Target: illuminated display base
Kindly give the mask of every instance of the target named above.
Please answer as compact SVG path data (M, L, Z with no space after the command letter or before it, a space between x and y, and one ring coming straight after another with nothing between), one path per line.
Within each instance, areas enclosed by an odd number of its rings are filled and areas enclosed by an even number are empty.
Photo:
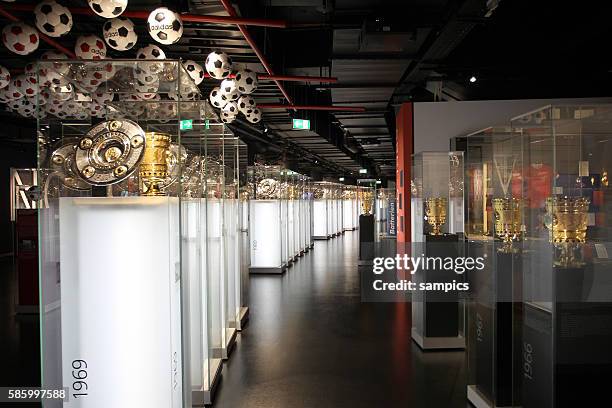
M53 382L53 375L62 377L61 385L69 388L70 398L62 407L106 408L112 406L140 406L165 408L182 406L182 384L180 318L180 263L178 233L179 223L178 199L163 197L128 197L124 198L60 198L59 203L59 234L61 238L59 253L61 301L55 304L44 304L44 313L48 315L61 314L61 345L53 352L53 344L45 343L45 359L61 356L60 372L49 372L54 368L46 360L45 383ZM76 391L73 386L75 365L87 370L87 390ZM137 373L128 382L121 373ZM75 399L73 393L86 393ZM177 229L174 233L168 227Z

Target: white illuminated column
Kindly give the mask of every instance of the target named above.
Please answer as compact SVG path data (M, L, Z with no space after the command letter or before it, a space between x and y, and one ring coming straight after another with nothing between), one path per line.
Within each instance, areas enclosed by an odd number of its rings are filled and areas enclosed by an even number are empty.
M178 198L144 197L85 198L67 197L59 200L59 261L57 277L61 288L61 301L43 304L45 315L54 314L59 310L61 319L61 373L48 373L62 376L62 386L69 388L70 398L62 407L77 408L102 408L123 406L157 408L182 407L181 314ZM45 342L44 354L48 356L55 352L48 348L58 345ZM53 278L53 271L43 268L43 280Z

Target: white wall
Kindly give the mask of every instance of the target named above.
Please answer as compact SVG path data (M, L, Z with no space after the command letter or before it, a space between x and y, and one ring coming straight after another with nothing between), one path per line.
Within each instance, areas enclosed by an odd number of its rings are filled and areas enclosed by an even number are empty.
M612 103L612 98L586 98L584 99L549 99L515 100L473 101L445 102L423 102L414 104L414 152L431 151L448 151L450 144L450 139L457 136L463 136L490 126L499 126L508 125L511 118L550 104L578 104L601 103Z

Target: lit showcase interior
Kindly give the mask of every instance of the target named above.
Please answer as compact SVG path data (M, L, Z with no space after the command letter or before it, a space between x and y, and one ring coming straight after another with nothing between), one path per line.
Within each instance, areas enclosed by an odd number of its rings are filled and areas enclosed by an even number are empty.
M430 257L459 257L463 242L464 221L463 216L463 193L464 165L462 152L423 152L413 155L411 190L411 216L412 252ZM464 308L456 293L415 291L412 295L412 338L422 349L455 348L465 348L465 343L463 330ZM439 269L424 269L422 273L413 275L416 284L432 282L449 282L462 279L461 275L455 275Z
M241 271L239 236L239 143L206 102L198 101L199 92L179 61L131 61L75 62L63 61L40 62L38 71L53 79L62 102L57 115L38 119L40 184L43 206L39 209L42 323L43 387L67 387L75 396L70 406L104 407L119 406L181 407L210 402L211 391L219 375L221 359L226 358L245 306L241 297L244 275ZM146 78L171 99L161 100L139 84ZM115 372L117 367L140 373L128 384ZM101 77L105 82L90 93L91 77ZM147 393L134 393L133 389L148 389Z

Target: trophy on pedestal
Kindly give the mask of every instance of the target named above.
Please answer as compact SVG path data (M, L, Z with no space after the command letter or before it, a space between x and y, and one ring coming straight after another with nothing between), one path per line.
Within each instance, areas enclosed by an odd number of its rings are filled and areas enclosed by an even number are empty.
M492 200L494 212L495 232L496 236L502 240L503 244L497 251L501 252L509 253L516 252L512 242L519 241L522 237L521 206L521 201L516 198L506 197L508 198L496 198Z
M146 196L160 196L165 194L161 189L168 176L168 167L169 150L171 142L171 138L168 134L153 132L146 132L145 137L145 150L143 158L141 162L139 172L142 194Z
M432 230L428 235L436 235L434 236L442 235L441 227L446 223L447 211L447 203L448 201L446 197L433 197L431 198L427 198L425 204L426 204L426 208L425 212L427 221L432 228Z
M582 248L586 240L588 217L589 199L581 197L555 196L557 197L549 197L546 201L546 212L547 210L546 225L550 232L550 241L554 244L555 250L555 255L554 266L569 268L583 266L582 255Z

